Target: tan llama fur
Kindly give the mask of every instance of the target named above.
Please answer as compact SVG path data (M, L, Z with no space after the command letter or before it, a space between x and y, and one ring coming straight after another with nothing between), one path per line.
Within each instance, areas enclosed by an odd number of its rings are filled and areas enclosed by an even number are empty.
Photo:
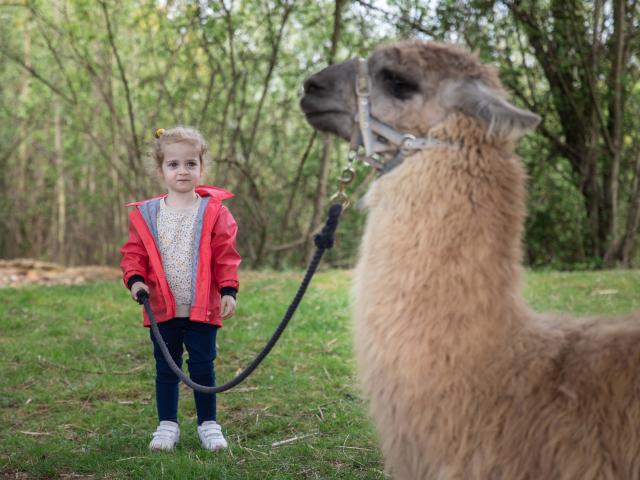
M399 130L421 135L428 133L446 143L410 156L402 165L375 181L367 195L368 218L354 280L355 340L359 372L377 430L387 469L398 480L432 479L575 480L640 479L640 316L577 319L567 316L535 314L521 297L521 247L525 209L525 174L521 161L513 153L514 140L534 124L531 115L501 103L502 91L495 71L481 65L475 56L450 46L423 42L406 42L381 48L368 59L374 86L374 115ZM350 108L351 115L336 116L334 104L323 98L332 118L319 120L314 95L326 94L339 71L316 74L304 86L310 96L301 103L312 125L345 136L350 130L354 99L344 95L339 100ZM403 101L390 97L375 75L385 66L419 80L420 92ZM473 110L465 94L484 96L489 90L490 118ZM459 90L469 78L480 81L483 88Z

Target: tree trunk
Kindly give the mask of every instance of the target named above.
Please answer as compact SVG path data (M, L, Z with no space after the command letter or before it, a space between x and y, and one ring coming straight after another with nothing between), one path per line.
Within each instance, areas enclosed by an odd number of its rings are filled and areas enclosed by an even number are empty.
M28 142L24 141L19 145L17 154L18 186L16 192L17 196L15 204L22 204L22 211L28 213L25 215L20 215L17 223L19 227L14 230L15 244L18 247L25 244L25 239L23 233L29 234L30 227L28 224L28 219L33 209L33 198L29 195L23 195L28 192L26 179L29 168L29 159ZM21 71L21 89L18 94L18 105L22 105L29 98L29 84L30 76L26 70ZM28 19L25 23L24 50L24 64L31 68L31 31ZM30 124L23 124L23 128L28 131L23 134L27 138ZM18 251L18 256L25 253Z
M119 154L119 132L115 121L112 117L109 126L111 141L111 150L110 173L113 184L113 191L117 192L115 196L115 201L112 207L114 223L111 227L111 231L115 233L114 237L115 243L119 243L126 234L128 218L124 207L125 203L123 196L123 192L121 188L120 175L116 166L120 163ZM109 51L106 55L110 71L114 62L114 57ZM108 90L111 101L113 101L113 81L109 79L108 86ZM92 196L95 192L95 185L92 183L90 193ZM110 75L110 79L114 78Z
M606 194L605 203L611 213L607 226L607 236L610 242L604 257L605 265L609 267L614 266L616 262L623 260L621 247L624 242L618 236L618 206L620 166L623 143L622 133L623 113L623 85L622 81L625 71L624 53L625 49L625 0L614 0L614 30L612 42L612 50L613 64L608 85L613 89L609 102L609 132L613 147L610 170L605 178L605 184Z
M67 206L65 182L64 154L63 147L61 117L61 105L57 98L54 102L54 162L56 174L55 192L56 202L56 228L54 254L57 262L64 264L66 260L65 250L66 228L66 210Z
M317 136L317 131L314 130L301 159L293 182L292 189L289 196L287 206L280 227L279 238L279 242L281 245L286 237L293 209L294 202L300 183L304 166L314 144ZM276 251L274 262L274 268L278 269L281 267L285 249L280 249Z
M640 224L640 154L637 154L635 165L635 173L632 194L628 211L625 233L619 243L620 253L619 257L621 265L625 267L630 267L636 238Z
M586 29L587 22L583 3L573 0L568 5L565 1L551 0L552 29L545 24L548 13L533 3L513 2L506 3L514 18L522 25L531 46L548 82L554 106L559 118L564 141L558 141L562 148L562 154L569 161L579 189L582 194L586 217L585 233L583 239L586 255L593 258L602 258L607 242L607 223L603 220L608 217L609 209L603 203L603 192L599 174L600 138L608 133L602 113L596 82L600 71L592 71L594 48L591 44L595 33L589 34Z
M329 172L331 152L331 145L332 139L329 133L323 133L323 143L322 154L318 176L318 181L316 190L312 216L307 233L307 240L306 262L308 263L314 251L314 243L311 241L314 230L321 221L323 212L322 207L326 200Z
M320 223L322 216L322 206L326 198L327 186L331 154L331 144L332 140L328 134L323 134L323 146L320 166L319 167L318 182L317 186L312 217L309 226L306 258L308 262L314 250L314 245L311 239L313 232L312 230ZM330 50L328 58L328 65L333 64L342 32L341 26L342 10L344 6L344 0L335 0L334 19L333 30Z
M22 193L26 191L26 178L28 166L28 161L27 142L22 142L19 147L18 152L18 191ZM31 69L31 29L28 19L25 23L24 46L24 64ZM27 70L21 70L21 87L17 97L17 102L20 106L29 96L29 82L30 76ZM28 129L30 125L26 125L25 128Z

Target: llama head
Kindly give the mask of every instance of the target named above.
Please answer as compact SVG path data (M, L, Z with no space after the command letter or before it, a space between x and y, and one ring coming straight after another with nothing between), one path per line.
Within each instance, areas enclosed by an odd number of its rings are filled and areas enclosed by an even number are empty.
M371 115L399 131L423 137L452 113L456 112L478 119L490 137L500 140L513 141L535 127L540 120L537 115L511 105L504 97L504 93L495 68L481 64L477 56L455 46L424 41L406 41L379 47L367 60L371 85ZM354 86L357 72L357 60L350 60L327 68L308 78L304 84L304 94L300 105L309 123L316 129L333 133L348 140L354 127L357 99Z

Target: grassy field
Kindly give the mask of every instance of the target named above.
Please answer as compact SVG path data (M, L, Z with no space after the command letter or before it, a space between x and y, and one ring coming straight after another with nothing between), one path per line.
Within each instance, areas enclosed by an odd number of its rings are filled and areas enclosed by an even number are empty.
M218 397L219 419L230 442L229 450L212 454L201 450L197 437L194 404L189 389L181 387L181 442L174 453L150 453L146 447L156 424L153 366L148 330L141 327L139 307L131 301L121 284L107 283L68 287L27 287L0 291L0 478L227 479L302 479L307 478L384 479L374 433L366 417L366 409L356 386L348 322L350 272L330 271L318 274L284 336L266 361L243 385ZM298 285L301 273L244 273L238 311L218 336L217 380L224 382L250 361L274 329ZM536 309L586 313L622 313L640 309L640 272L554 273L528 273L526 296ZM279 446L273 443L292 440Z

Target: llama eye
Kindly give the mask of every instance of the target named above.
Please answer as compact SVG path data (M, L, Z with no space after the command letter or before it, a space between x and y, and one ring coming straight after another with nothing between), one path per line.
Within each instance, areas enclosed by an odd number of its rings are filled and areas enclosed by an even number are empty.
M415 82L393 71L387 69L383 69L380 74L385 88L395 97L402 100L407 100L414 94L420 91L419 85Z

